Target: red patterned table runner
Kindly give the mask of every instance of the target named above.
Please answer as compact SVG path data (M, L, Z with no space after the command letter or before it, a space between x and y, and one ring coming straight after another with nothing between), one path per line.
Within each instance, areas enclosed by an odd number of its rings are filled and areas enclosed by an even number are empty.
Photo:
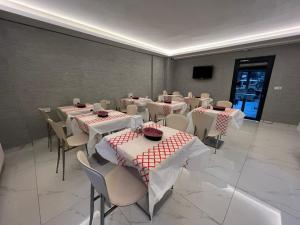
M145 184L148 185L149 179L149 169L154 168L159 164L177 151L182 148L182 146L192 140L194 136L184 132L179 132L174 135L162 141L157 145L156 145L151 148L150 148L141 154L137 155L133 162L136 167L140 173Z
M236 110L231 108L226 108L225 111L220 111L217 116L216 126L216 130L220 132L223 135L225 135L231 118L230 117L231 113L232 113Z
M119 166L120 165L126 165L125 159L121 157L117 150L118 146L128 142L138 137L143 135L142 133L138 133L133 131L129 131L121 135L111 138L108 140L107 141L110 145L116 152L116 154ZM144 128L147 127L152 127L157 129L161 127L162 126L156 123L150 123L152 124L145 125Z
M225 135L230 121L231 119L231 114L237 110L230 108L226 108L225 111L218 111L214 110L215 113L216 111L217 116L216 123L216 127L215 127L217 131L218 131L223 135ZM207 109L200 107L194 110L200 113L203 113L208 112L212 109Z

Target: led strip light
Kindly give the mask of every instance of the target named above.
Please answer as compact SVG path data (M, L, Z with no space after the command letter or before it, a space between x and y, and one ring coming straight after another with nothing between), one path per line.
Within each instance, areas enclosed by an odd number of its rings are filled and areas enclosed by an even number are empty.
M262 33L259 33L216 42L213 42L176 49L167 49L152 45L128 36L117 33L110 30L101 28L91 24L83 22L67 16L31 5L18 0L0 0L0 9L25 16L35 19L50 23L99 37L135 47L161 54L167 56L175 56L192 53L213 50L240 45L281 38L285 38L300 35L300 25L286 28L279 29Z

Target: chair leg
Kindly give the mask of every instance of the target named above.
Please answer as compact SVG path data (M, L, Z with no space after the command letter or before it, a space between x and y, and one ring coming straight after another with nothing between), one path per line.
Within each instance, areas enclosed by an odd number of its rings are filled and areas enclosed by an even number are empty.
M89 225L92 225L93 218L94 212L94 188L92 184L91 183L90 198L90 218Z
M62 157L63 163L63 178L62 179L64 182L65 178L65 149L63 146L62 151L62 155L63 159Z
M58 156L57 155L57 160L56 173L58 173L59 164L60 158L60 141L58 138L57 142L58 142L57 148L58 146L57 150Z
M49 129L50 131L49 124L48 122L46 127L47 129L48 145L48 149L50 146L50 134Z
M87 144L85 144L85 148L87 153L87 156L89 156L88 147L87 149Z
M217 138L215 149L214 155L215 153L216 155L216 152L219 142L220 135L218 135Z
M104 209L105 205L104 204L105 201L104 196L101 195L100 198L100 225L104 225L104 216L105 218Z
M52 152L52 140L51 129L49 129L49 140L50 148L50 152Z

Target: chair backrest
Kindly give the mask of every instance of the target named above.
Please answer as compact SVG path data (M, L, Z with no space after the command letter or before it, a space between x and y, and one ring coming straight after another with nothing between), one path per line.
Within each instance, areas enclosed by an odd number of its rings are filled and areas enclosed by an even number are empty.
M200 140L203 140L206 136L210 130L212 125L214 121L214 117L211 116L204 113L203 113L195 111L193 112L192 113L192 119L195 130L194 131L194 135L198 136Z
M42 116L44 120L48 123L48 119L50 119L50 118L48 114L44 108L38 108L38 110Z
M159 95L158 97L158 101L161 102L165 101L164 100L164 95Z
M150 116L151 121L156 122L156 110L157 112L156 107L157 109L156 104L149 102L148 104L147 102L147 107L149 114L149 118Z
M138 109L137 105L131 104L129 105L127 105L127 114L130 115L136 115L138 111Z
M209 98L210 96L210 94L208 93L201 93L201 98Z
M192 98L193 97L192 92L188 92L188 96L186 97Z
M229 101L224 101L226 100L222 101L217 101L216 105L219 106L226 107L227 108L231 108L232 107L232 103Z
M133 93L128 93L128 98L129 98L133 97Z
M171 98L173 99L171 100L176 101L184 101L184 98L179 96L175 96Z
M96 112L103 110L103 108L100 103L94 103L93 106L93 110Z
M167 95L169 93L165 90L163 90L163 95Z
M73 101L73 105L77 105L76 104L80 103L80 99L78 98L74 98Z
M166 118L166 126L169 127L173 128L177 130L183 131L187 131L186 130L188 126L188 119L184 116L180 114L169 114Z
M104 176L96 170L91 167L89 162L83 151L78 151L77 154L77 158L82 168L88 177L91 183L98 193L104 197L105 197L105 202L110 208L110 201L107 188L106 182Z
M57 137L58 137L60 141L65 141L67 144L66 139L66 135L62 126L59 125L51 119L48 119L48 121L55 133Z
M108 107L110 103L110 101L104 99L100 101L101 107L104 109L108 109Z
M124 108L124 104L122 104L121 100L116 98L115 101L117 111L118 110L120 110Z
M200 99L198 98L192 98L191 101L191 105L190 103L191 107L192 110L199 107L200 101Z
M180 95L180 92L176 91L175 92L174 90L173 95Z

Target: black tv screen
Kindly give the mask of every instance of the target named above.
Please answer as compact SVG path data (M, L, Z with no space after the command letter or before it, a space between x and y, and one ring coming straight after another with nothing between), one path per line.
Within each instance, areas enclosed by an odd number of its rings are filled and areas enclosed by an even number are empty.
M213 66L197 66L193 68L193 79L210 79L212 78L213 70Z

